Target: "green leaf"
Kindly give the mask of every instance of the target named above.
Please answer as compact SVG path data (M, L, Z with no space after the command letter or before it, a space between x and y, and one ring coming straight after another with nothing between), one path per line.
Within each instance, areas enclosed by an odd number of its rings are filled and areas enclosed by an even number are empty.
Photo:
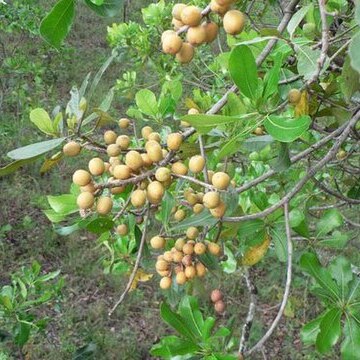
M294 33L299 26L301 22L304 18L309 10L312 8L313 8L313 4L309 4L309 5L301 7L292 17L287 26L287 30L290 36L290 38L292 38Z
M101 234L110 230L114 227L114 223L111 219L107 218L100 217L100 218L95 219L90 222L86 225L86 229L91 232L95 234Z
M103 0L101 5L95 5L93 2L94 0L85 0L85 2L89 8L96 12L99 15L105 17L112 17L119 16L122 8L123 6L123 0Z
M60 272L61 272L60 270L56 270L56 271L51 272L39 277L36 281L36 282L40 282L43 283L54 279L59 276Z
M58 139L49 140L28 145L11 151L7 153L7 156L15 160L22 160L27 159L34 158L58 147L63 141L64 143L65 138L56 138Z
M36 108L30 112L30 119L38 128L40 130L44 133L48 135L54 135L54 131L53 124L48 113L43 109L41 108Z
M59 214L64 215L70 214L75 212L78 211L78 207L76 201L76 197L72 194L63 194L65 195L53 196L47 196L47 201L48 199L49 204L54 211Z
M300 336L302 341L305 345L312 345L316 343L316 339L318 334L320 331L320 324L322 320L324 315L323 314L306 324L301 330Z
M343 249L346 245L349 240L349 238L348 234L344 233L344 234L339 231L334 231L330 236L330 237L319 241L318 243L319 245L331 248L338 249Z
M318 60L321 53L320 49L311 49L311 47L303 45L305 46L294 46L297 53L297 57L298 61L297 64L297 68L299 75L303 76L304 80L308 80L311 79L313 75L317 72L318 68Z
M305 115L298 118L292 118L274 115L270 115L265 118L264 125L267 132L275 139L282 142L292 142L301 136L309 127L311 123L311 119L309 116Z
M209 317L205 319L202 330L203 338L204 342L205 341L211 336L211 333L216 321L213 317Z
M158 106L156 98L154 93L151 91L147 89L142 89L136 93L135 99L138 107L144 114L155 117L157 115L158 111Z
M63 41L69 33L74 18L75 12L75 4L74 0L59 0L52 9L42 21L40 25L40 33L44 40L54 47L59 49Z
M346 56L346 57L342 70L340 81L340 87L343 94L346 100L346 101L350 101L351 98L354 93L360 89L360 80L359 73L354 70L351 66L350 62L351 62L350 56Z
M214 225L217 221L218 220L214 218L209 211L205 210L198 214L194 215L190 217L189 217L177 224L172 225L172 229L173 231L178 230L182 230L187 228L191 226L210 226Z
M163 227L164 225L165 230L168 230L168 226L170 217L171 215L171 211L175 204L175 200L172 194L168 191L166 191L165 195L162 200L160 216Z
M345 289L353 278L353 274L351 268L351 263L343 256L338 256L332 261L328 267L328 269L330 272L333 278L337 282L345 297Z
M25 345L28 340L30 336L31 326L30 324L23 322L19 322L14 333L16 334L14 338L16 344L21 347Z
M241 45L234 48L231 53L229 61L229 68L230 74L233 80L243 94L247 97L253 100L257 98L258 83L257 68L256 64L255 59L249 47L245 45Z
M291 164L290 156L289 151L288 144L284 142L281 142L277 157L275 163L274 161L273 169L278 172L283 171L289 168Z
M336 228L342 225L344 221L342 216L338 209L330 209L325 211L323 215L316 225L317 234L319 235L323 235L327 234Z
M282 56L279 52L275 57L275 60L273 65L271 69L265 75L264 80L264 84L263 97L265 100L275 93L278 92L278 85L280 78L280 73Z
M358 323L354 318L350 316L346 316L344 330L344 340L342 343L341 348L342 360L358 360L360 352L360 327Z
M360 73L360 31L353 36L353 37L351 42L349 46L349 54L351 61L351 65L353 69Z
M202 315L199 309L198 303L196 298L192 296L185 296L182 300L179 305L179 313L182 318L186 321L188 328L195 337L200 339L203 335L202 330L204 322Z
M326 313L323 317L320 323L320 331L317 337L316 342L316 347L319 352L323 354L327 352L336 344L339 339L341 335L341 317L342 313L340 308L332 308L326 312Z
M31 163L35 161L39 158L39 156L35 156L35 157L28 158L24 160L18 160L11 163L1 168L0 169L0 177L8 175L14 172L20 168L21 167L29 163Z
M284 224L276 224L276 226L270 230L270 235L274 243L275 249L275 253L278 258L280 262L286 262L287 260L287 239L286 237Z
M161 339L160 343L154 345L150 351L151 355L155 356L159 356L165 359L176 359L180 355L184 355L193 354L200 350L198 346L194 342L187 340L181 339L176 336L167 336Z

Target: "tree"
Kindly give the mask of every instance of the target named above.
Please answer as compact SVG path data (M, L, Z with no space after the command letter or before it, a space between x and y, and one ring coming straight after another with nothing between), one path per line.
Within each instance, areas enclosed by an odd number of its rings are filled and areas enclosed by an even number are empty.
M110 258L104 263L106 272L131 272L128 283L119 300L109 312L110 317L139 281L146 281L153 276L148 273L156 258L155 270L161 277L160 288L180 293L178 312L174 311L165 300L161 306L161 315L180 335L164 337L152 350L152 354L166 358L184 354L207 359L232 359L246 357L260 350L274 333L288 302L295 258L303 271L313 277L315 285L313 290L324 306L324 312L303 327L302 337L305 344L315 344L319 353L327 353L341 339L341 351L343 359L355 359L360 350L358 296L359 278L353 274L350 261L340 255L324 266L319 249L343 249L359 224L344 214L344 209L358 206L360 202L359 167L359 123L360 111L357 97L359 88L358 40L359 10L350 2L343 1L308 3L292 0L283 8L276 28L266 28L256 13L254 0L240 4L224 0L214 0L204 8L177 4L172 8L162 0L142 10L144 24L130 22L108 28L108 38L114 52L91 81L90 73L79 90L73 87L70 100L64 112L58 109L51 116L43 109L33 109L30 120L51 139L11 151L7 155L15 161L0 170L2 176L50 152L51 156L43 164L42 171L47 171L65 158L89 151L97 154L88 162L88 169L82 164L73 175L73 183L69 194L48 197L50 208L45 213L60 234L66 235L83 228L98 235L98 241L109 250ZM212 333L215 321L212 317L204 319L195 297L183 295L180 288L192 286L195 277L205 278L208 270L233 272L242 270L250 295L249 309L236 350L228 339L231 330L224 328ZM270 245L274 247L279 261L286 264L285 285L279 311L267 331L253 344L249 345L249 338L258 300L251 270L266 256ZM101 101L93 100L94 91L110 63L119 58L129 62L129 70ZM115 91L130 103L126 116L115 122L111 106ZM211 295L215 310L221 315L225 310L226 297L218 290ZM189 111L186 116L179 108L184 102ZM156 83L155 92L149 89L149 81ZM349 230L344 233L339 231L344 224ZM171 20L175 30L167 31ZM64 18L69 25L72 14ZM217 46L207 45L217 39ZM64 6L60 0L57 11ZM98 132L105 127L102 138ZM52 154L61 145L62 150Z

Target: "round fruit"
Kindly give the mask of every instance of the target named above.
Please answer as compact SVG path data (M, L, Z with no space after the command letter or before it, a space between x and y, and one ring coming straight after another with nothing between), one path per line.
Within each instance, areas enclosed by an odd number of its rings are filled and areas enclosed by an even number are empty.
M126 224L121 224L117 226L116 231L119 235L123 236L127 235L128 231L128 228Z
M121 135L117 137L116 141L116 145L118 145L119 146L121 150L127 150L130 144L130 138L126 135Z
M161 167L156 170L155 175L156 180L157 180L161 182L165 182L171 179L171 172L168 168L164 167Z
M178 3L173 6L172 13L173 18L178 19L176 20L181 20L181 14L185 7L186 9L187 5L182 3Z
M153 132L148 135L148 139L149 141L152 140L157 142L160 143L161 139L161 137L159 133L157 132Z
M109 213L112 209L113 205L113 202L111 198L106 196L103 196L98 199L96 207L96 211L101 215L105 215Z
M160 288L165 290L170 288L172 283L172 279L169 277L163 277L160 282Z
M194 266L192 265L185 267L185 274L188 279L191 279L195 277L196 275L196 270Z
M104 139L105 143L109 145L110 144L114 144L116 141L117 135L114 131L110 130L109 130L104 133Z
M167 30L163 32L161 36L161 41L162 43L164 39L167 35L171 34L175 34L177 33L173 30Z
M104 162L105 172L108 172L110 168L110 166L111 166L109 162Z
M183 42L181 38L176 33L174 34L170 34L170 33L166 36L165 36L162 44L162 48L164 53L173 55L177 54L180 50L182 46Z
M158 260L155 265L156 269L157 270L164 271L169 269L169 263L166 261L162 259L163 260Z
M211 293L210 297L212 302L215 303L223 299L223 295L221 291L218 289L214 289Z
M131 195L131 204L135 207L140 208L144 206L146 201L146 195L145 191L138 189L134 191L133 191Z
M139 215L138 216L137 215L135 219L136 223L137 224L142 224L144 220L143 216Z
M94 195L90 192L86 191L81 193L80 193L77 198L77 204L80 209L91 209L94 204L94 200L95 202Z
M195 26L199 25L202 17L201 11L198 7L194 6L187 6L181 10L181 20L183 24L191 26Z
M185 276L185 272L181 271L179 272L178 272L176 276L176 280L177 284L182 285L186 283L187 279L186 274Z
M193 254L194 250L194 248L193 244L189 243L186 243L183 247L182 251L185 255L189 255Z
M221 248L218 244L211 242L209 242L207 246L208 247L208 251L213 255L218 256L221 254Z
M165 251L163 255L164 260L168 262L172 262L173 260L173 253L170 251Z
M85 186L90 183L91 179L91 177L90 173L85 170L81 170L82 169L75 171L75 173L73 175L73 182L77 185L81 186Z
M205 159L200 155L196 155L192 157L191 157L189 161L189 169L194 173L200 173L203 169L205 165Z
M182 261L183 257L183 253L180 251L177 250L173 252L173 262L178 263L180 263Z
M94 193L96 189L95 190L95 186L93 182L90 182L90 183L84 186L81 186L80 189L81 192L89 192Z
M125 157L125 164L133 170L136 171L142 167L143 165L143 161L141 156L139 152L132 150L128 152Z
M123 129L124 129L128 128L130 124L130 120L127 118L121 118L119 121L119 127Z
M179 161L173 163L171 169L172 172L177 175L186 175L188 170L186 166L186 165Z
M154 162L158 162L162 160L163 158L163 153L160 144L155 141L151 141L146 144L147 146L146 148L148 156L149 156L150 160Z
M254 131L254 134L258 136L264 135L264 131L263 131L262 127L256 127Z
M182 64L186 64L190 62L193 59L195 51L193 46L191 44L184 42L180 50L176 55L176 60L180 62Z
M196 214L198 214L202 212L204 208L205 207L201 204L198 203L194 205L193 208L193 212Z
M199 234L199 230L195 227L192 226L190 227L186 230L186 237L191 240L193 240L197 238Z
M190 27L187 32L186 38L187 42L194 46L200 45L206 42L207 35L204 27L200 25L197 26L191 27Z
M103 160L99 158L94 158L90 160L88 165L90 173L93 175L98 176L103 174L105 170L105 166Z
M205 276L206 272L206 267L200 262L199 262L195 265L197 276L201 277Z
M150 126L146 126L142 128L141 133L142 137L147 140L149 135L149 134L153 132L153 130Z
M115 166L120 164L121 162L119 158L117 157L110 157L109 160L110 165Z
M234 1L235 0L216 0L217 3L221 6L231 5Z
M199 110L195 108L191 108L188 110L188 114L190 115L194 115L199 114Z
M189 204L193 206L194 205L198 202L198 199L196 195L192 193L188 193L190 194L186 194L185 197Z
M181 251L182 251L183 248L186 243L186 240L182 238L180 238L176 240L175 245L174 245L176 250Z
M223 301L221 300L217 301L214 305L215 311L220 314L223 314L225 310L225 305Z
M160 249L164 248L165 244L165 240L164 238L159 236L154 236L156 237L152 237L150 241L151 246L155 249Z
M218 192L214 191L211 191L204 194L203 201L204 206L209 209L213 209L217 207L220 203L220 195Z
M209 43L213 42L216 38L217 37L219 28L217 24L213 22L206 22L202 24L203 29L204 28L206 35L206 39L204 40L208 43Z
M120 165L116 165L113 170L113 174L116 179L125 180L131 177L131 169L127 165L121 164Z
M237 10L231 10L227 12L226 13L223 20L223 25L224 29L228 34L235 35L241 33L244 28L246 19L245 15L241 12Z
M184 210L182 209L180 209L176 211L174 215L174 219L177 221L182 221L186 216L186 214Z
M210 213L216 218L222 218L224 215L226 210L226 206L224 202L220 201L219 205L216 207L212 209L210 209Z
M143 161L143 165L146 167L150 167L153 163L148 154L146 153L142 153L141 156Z
M206 245L203 243L197 242L199 243L196 243L194 247L194 251L196 255L203 255L206 251Z
M171 271L169 270L160 271L162 270L156 270L159 275L163 277L169 277L171 275Z
M114 157L118 156L121 152L121 148L116 144L112 144L108 145L107 149L107 153L110 157Z
M74 141L71 141L64 145L63 150L64 155L71 157L77 156L80 153L81 149L81 145Z
M347 154L347 152L346 151L341 149L341 151L340 149L336 155L336 157L338 160L342 160L346 158Z
M166 140L167 142L167 146L169 150L178 151L182 143L182 135L179 133L172 133L168 135Z
M185 255L182 260L182 264L185 266L189 266L192 265L193 260L191 255Z
M228 10L229 9L229 5L226 5L222 6L218 4L216 0L211 0L210 7L212 12L216 13L220 15L224 15Z
M180 28L184 26L184 25L181 21L174 18L173 18L171 23L175 31L179 30Z
M301 98L301 92L297 89L291 89L288 94L288 99L289 103L294 105L299 103Z
M217 172L213 174L212 179L212 183L214 187L220 190L224 190L228 187L230 183L230 179L229 175L223 172Z
M157 204L162 201L161 200L164 194L164 186L158 181L153 181L148 185L147 192L147 197L151 204Z

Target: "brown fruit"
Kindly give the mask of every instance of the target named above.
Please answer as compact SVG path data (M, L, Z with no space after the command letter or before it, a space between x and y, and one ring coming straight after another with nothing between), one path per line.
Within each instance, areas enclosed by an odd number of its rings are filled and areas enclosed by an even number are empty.
M183 141L182 136L180 133L172 133L167 136L167 146L169 150L178 151Z
M189 266L192 265L193 260L191 255L185 255L182 260L182 264L185 266Z
M193 240L197 238L199 234L199 230L195 227L192 226L190 227L186 230L186 237L191 240Z
M155 249L160 249L164 248L165 244L165 239L163 237L157 236L153 236L150 241L150 245Z
M198 7L194 6L187 6L181 10L181 20L183 24L191 26L195 26L199 25L202 17L201 11Z
M174 18L173 18L171 23L175 31L179 30L183 25L184 27L184 25L181 21Z
M90 183L91 179L91 177L90 173L85 170L80 169L80 170L75 171L75 172L73 175L72 179L75 184L81 186L85 186Z
M107 214L111 211L113 206L113 202L111 198L106 196L103 196L98 199L96 207L96 211L101 215L105 215Z
M126 224L121 224L117 226L116 231L119 235L123 236L127 235L128 231L128 228Z
M182 251L185 255L189 255L193 254L194 250L194 248L193 244L187 242L183 247Z
M179 272L178 272L176 276L176 280L177 284L182 285L186 283L187 279L185 272L181 271Z
M113 170L113 174L116 179L125 180L131 177L131 169L127 165L119 164L121 165L116 165Z
M174 163L173 162L171 169L172 172L177 175L186 175L188 170L188 167L187 169L186 165L179 161L178 161Z
M147 192L147 197L151 204L156 204L160 203L165 191L164 188L164 186L158 181L153 181L148 185Z
M118 145L119 146L121 150L127 150L130 144L130 140L129 136L125 135L121 135L117 137L116 141L116 145Z
M157 142L160 143L161 139L161 137L159 133L157 132L153 132L148 135L148 139L149 141L152 140Z
M195 265L197 276L201 277L205 276L206 272L206 267L200 262L199 262Z
M221 291L218 289L214 289L211 293L210 297L212 302L215 303L223 299L223 295Z
M107 145L116 143L117 135L114 131L111 130L109 130L104 133L104 140Z
M189 161L189 169L194 173L200 173L203 169L205 165L205 159L200 155L194 155L196 156L192 156Z
M289 103L295 105L299 103L301 99L301 92L297 89L291 89L288 94L288 99Z
M212 183L214 187L220 190L224 190L228 187L230 183L230 179L229 175L223 172L217 172L213 174L212 179Z
M209 209L213 209L217 207L220 203L220 195L218 192L214 191L211 191L204 194L203 201L204 206Z
M137 224L142 224L144 220L143 216L139 215L138 216L137 215L135 219L136 223Z
M182 3L178 3L173 6L172 13L173 18L178 19L176 20L181 20L181 14L185 7L186 9L187 5Z
M95 176L99 176L103 174L105 170L105 165L102 159L98 158L94 158L90 160L88 165L90 173Z
M196 214L198 214L202 212L204 208L204 206L203 205L198 203L199 204L195 204L193 207L193 212Z
M206 40L207 36L206 31L204 27L200 25L192 27L190 27L187 32L186 38L187 42L194 46L197 46L202 44L207 41Z
M119 187L114 187L110 189L112 195L113 194L119 194L123 192L124 192L125 188L125 186L117 186Z
M176 240L175 245L175 249L179 251L182 251L183 248L186 243L186 240L182 238L180 238Z
M183 42L181 38L176 33L174 34L170 34L170 33L164 37L162 44L162 48L164 53L173 55L177 54L180 50L182 46Z
M210 213L216 218L220 218L224 216L226 210L226 206L224 202L222 201L220 201L219 205L216 207L212 209L210 209Z
M182 221L186 216L186 214L184 210L182 209L180 209L176 211L174 215L174 219L177 221Z
M150 126L146 126L142 128L141 133L142 137L147 140L149 135L153 132L153 130Z
M217 37L219 28L217 24L213 22L206 22L202 24L202 26L204 29L206 36L205 42L209 43L213 42L216 38Z
M130 124L130 120L127 118L121 118L119 121L119 127L123 129L124 129L128 128Z
M223 314L225 311L225 303L221 300L217 301L214 305L215 311L220 314Z
M81 192L89 192L94 193L96 189L95 190L95 186L93 182L90 182L90 183L84 186L81 186L80 189Z
M228 34L235 35L241 33L243 30L245 25L246 19L245 15L241 12L237 10L231 10L227 12L226 13L223 19L223 25L224 29Z
M133 191L131 195L131 204L135 207L140 208L144 206L146 202L146 192L143 190L138 189L134 191Z
M199 243L196 243L194 247L194 251L196 255L202 255L206 252L206 248L207 249L205 244L203 243L197 242Z
M160 181L161 182L165 182L171 179L171 172L168 168L164 167L161 167L156 170L155 175L156 180Z
M223 6L230 5L236 0L214 0L221 6Z
M136 171L140 169L143 165L143 161L141 156L139 152L132 150L128 152L125 157L125 164L133 170Z
M170 288L172 283L172 281L171 277L163 277L160 281L160 288L165 290Z
M110 157L114 157L118 156L121 152L121 148L116 144L112 144L108 145L107 149L107 153Z
M211 254L215 256L219 256L221 253L221 248L218 244L211 242L210 241L207 245L208 250Z
M90 192L86 191L81 193L80 193L77 198L77 204L80 209L91 209L94 204L94 200L95 202L94 195Z
M80 153L81 149L81 145L74 141L71 141L66 144L65 144L63 148L63 152L65 156L72 157L76 156Z
M195 277L196 275L196 268L192 265L185 267L185 274L188 279L191 279Z
M210 7L212 12L214 12L220 15L224 15L228 10L230 6L228 5L224 5L222 6L218 4L216 0L211 0Z
M169 265L171 265L166 261L162 259L161 259L157 261L155 265L156 269L157 270L164 271L169 269Z

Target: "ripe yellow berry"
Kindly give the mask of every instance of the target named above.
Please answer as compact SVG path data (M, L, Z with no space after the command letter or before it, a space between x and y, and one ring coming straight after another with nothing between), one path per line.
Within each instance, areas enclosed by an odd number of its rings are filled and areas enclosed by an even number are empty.
M211 293L210 297L212 302L215 303L223 299L223 295L221 291L218 289L214 289Z
M182 252L186 255L190 255L193 254L194 250L194 245L188 242L183 246Z
M264 135L264 131L263 131L262 127L256 127L254 131L254 134L258 136Z
M195 277L196 275L196 268L192 265L185 267L185 274L188 279L191 279Z
M185 266L189 266L192 265L193 260L191 255L189 254L187 255L185 255L182 260L182 264Z
M114 157L118 156L121 152L121 148L116 144L112 144L108 145L107 149L107 153L110 157Z
M341 149L341 151L340 149L336 155L336 157L338 160L342 160L346 158L347 154L347 152L345 150Z
M186 243L186 240L182 238L180 238L176 240L175 245L174 245L176 250L181 251L182 251L183 248Z
M202 24L202 26L204 29L206 36L205 40L208 44L209 43L213 42L216 38L217 37L219 28L217 24L213 22L206 22Z
M124 180L130 178L131 174L131 169L127 165L121 164L120 165L116 165L113 170L113 174L116 179Z
M163 277L160 282L160 288L165 290L170 288L172 283L172 279L169 277Z
M163 255L164 260L170 263L171 262L173 261L173 253L170 251L165 251Z
M110 130L109 130L104 133L104 140L107 145L112 144L114 144L116 141L117 135L114 131Z
M221 248L218 244L211 242L209 242L207 246L208 250L212 255L219 256L221 253Z
M130 138L126 135L121 135L117 137L116 141L116 145L118 145L119 146L121 150L127 150L130 144Z
M167 136L167 146L169 150L178 151L182 143L182 135L179 133L172 133Z
M190 27L187 32L186 38L187 42L194 46L200 45L206 42L207 35L204 27L200 25L197 26L191 27Z
M198 214L202 212L204 208L205 207L201 204L198 203L194 205L193 208L193 212L196 214Z
M228 5L219 5L217 1L215 0L211 0L210 7L212 12L216 13L220 15L224 15L228 10L230 6Z
M147 140L149 135L153 132L153 130L150 126L146 126L142 128L141 133L142 137L146 140Z
M213 209L217 207L220 203L220 195L218 192L214 191L211 191L204 194L203 201L204 206L209 209Z
M120 236L124 236L127 235L128 231L128 228L126 224L121 224L117 226L116 230L117 234L122 235Z
M131 204L135 207L140 208L144 206L146 202L146 194L144 190L136 189L138 190L133 191L131 195Z
M109 162L104 162L105 172L109 172L110 166L111 166Z
M183 257L183 253L180 251L177 250L173 252L173 262L178 263L180 263L182 261Z
M152 140L157 142L160 143L161 139L161 137L159 133L157 132L153 132L149 134L148 137L148 141Z
M174 219L177 221L182 221L186 216L186 214L184 210L182 209L180 209L176 211L174 215Z
M174 18L173 18L171 23L175 31L179 30L183 25L184 27L184 25L181 21Z
M154 141L152 141L145 144L147 145L146 147L147 153L152 162L158 162L162 160L163 158L163 153L160 144Z
M125 164L133 170L136 171L142 167L143 165L143 161L141 156L139 152L132 150L128 152L125 157Z
M192 157L191 157L189 161L189 169L194 173L200 173L203 169L205 165L205 159L200 155L196 155Z
M299 103L301 99L301 92L297 89L291 89L288 94L288 99L289 103L295 105Z
M81 186L85 186L90 183L91 179L91 177L90 173L85 170L81 170L82 169L75 171L75 173L73 175L73 182L77 185Z
M153 181L148 185L147 192L147 197L151 204L156 204L160 203L165 191L164 188L164 186L158 181Z
M190 44L186 42L184 42L180 50L176 55L176 59L179 63L183 64L187 64L188 63L193 59L195 51L193 46Z
M199 114L199 110L195 108L191 108L188 110L188 114L190 115L194 115Z
M178 285L182 285L186 283L187 279L186 274L185 276L185 272L181 271L177 273L176 277L176 281Z
M127 118L121 118L119 121L119 127L123 129L124 129L128 128L130 124L130 120Z
M186 25L192 26L196 26L200 23L202 16L201 11L198 7L194 6L187 6L181 10L181 18L180 20Z
M199 263L196 263L195 268L196 268L196 272L197 276L201 277L205 276L206 272L206 268L201 262L197 262Z
M157 236L155 236L151 238L150 243L151 247L155 249L160 249L164 248L165 244L165 239L163 237Z
M162 48L164 53L173 55L177 54L180 50L182 46L183 42L181 38L175 33L176 34L171 34L169 33L168 35L164 37L164 39L162 43Z
M162 270L156 270L159 275L163 277L169 277L171 275L171 271L169 270L160 271Z
M215 311L220 314L223 314L225 311L225 307L226 309L225 303L221 300L217 301L214 305Z
M220 201L219 205L216 207L212 209L210 209L210 213L216 218L222 218L224 215L226 210L226 206L224 202Z
M206 245L203 243L197 242L199 243L196 243L194 247L194 251L196 255L203 255L206 251Z
M198 200L197 196L193 193L186 193L188 194L184 194L186 199L187 200L189 204L193 206L194 205L198 202Z
M231 5L235 0L216 0L217 3L221 6Z
M173 18L178 19L176 20L181 20L181 14L184 9L185 8L188 6L182 3L178 3L173 6L172 13Z
M234 35L238 34L242 32L244 28L246 19L245 15L241 12L237 10L231 10L227 12L226 13L223 20L223 26L225 31L229 34Z
M105 165L102 159L98 158L94 158L90 160L88 165L89 169L89 170L92 175L99 176L103 174L105 170Z
M101 215L105 215L109 213L112 209L113 205L113 202L111 198L106 196L103 196L98 199L96 207L96 211Z
M155 175L156 180L160 181L161 182L165 182L171 179L171 173L169 169L165 167L161 167L156 170Z
M80 153L81 149L81 145L74 141L71 141L64 145L63 150L64 155L71 157L77 156Z
M81 193L80 193L77 198L77 204L80 209L91 209L94 204L94 200L95 202L94 195L90 192L86 191Z
M177 33L173 30L167 30L163 32L161 36L161 41L162 43L164 39L167 35L171 34L175 34Z
M95 191L95 186L93 182L90 182L90 183L84 186L81 186L80 189L81 192L89 192L94 193Z
M186 175L188 170L186 166L186 165L179 161L173 163L171 169L172 172L177 175Z
M148 167L150 167L153 163L148 154L146 153L142 153L141 155L143 162L143 166Z
M217 172L213 174L212 179L212 183L214 187L220 190L224 190L228 187L230 183L230 179L229 175L223 172Z
M169 269L169 263L166 261L162 259L161 259L157 261L155 265L156 269L157 270L164 271Z

